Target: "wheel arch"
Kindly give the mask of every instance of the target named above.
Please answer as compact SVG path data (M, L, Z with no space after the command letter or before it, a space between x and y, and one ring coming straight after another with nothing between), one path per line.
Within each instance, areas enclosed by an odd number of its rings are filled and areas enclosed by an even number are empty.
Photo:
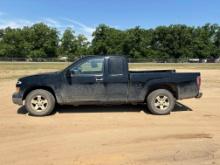
M30 92L34 90L41 89L45 90L51 93L54 97L56 102L57 102L57 98L55 93L53 89L51 87L45 86L34 86L29 88L24 92L24 94L22 100L25 100L27 96Z
M163 89L167 90L172 93L173 96L177 99L178 99L178 92L177 85L173 83L167 83L163 84L158 84L149 86L149 87L145 96L145 101L146 99L151 92L158 89Z

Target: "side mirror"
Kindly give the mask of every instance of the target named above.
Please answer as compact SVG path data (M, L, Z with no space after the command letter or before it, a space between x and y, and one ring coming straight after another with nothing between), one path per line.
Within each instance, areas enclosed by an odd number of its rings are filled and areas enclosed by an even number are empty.
M73 75L74 75L78 72L75 70L70 70L70 74Z
M67 76L65 77L69 77L67 78L71 77L71 71L69 70L67 70L65 75Z
M71 77L79 72L78 70L72 70L74 69L70 70L67 70L66 75L67 77Z

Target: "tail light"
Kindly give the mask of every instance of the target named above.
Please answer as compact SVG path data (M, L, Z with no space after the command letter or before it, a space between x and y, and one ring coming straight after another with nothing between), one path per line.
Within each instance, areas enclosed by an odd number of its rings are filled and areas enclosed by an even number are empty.
M197 85L198 89L200 89L201 83L201 76L198 76L196 80L197 81Z

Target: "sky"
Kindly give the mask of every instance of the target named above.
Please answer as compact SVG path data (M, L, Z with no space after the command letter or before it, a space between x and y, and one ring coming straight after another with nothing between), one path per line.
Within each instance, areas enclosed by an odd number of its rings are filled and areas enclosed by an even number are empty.
M25 26L30 26L35 23L42 22L58 29L61 33L68 27L70 27L78 33L85 34L90 40L92 33L98 25L103 23L116 28L122 29L126 29L138 26L145 28L153 28L160 25L180 24L184 24L192 26L200 26L206 23L216 23L220 24L220 0L0 0L0 28L4 28L9 26L13 28L19 28Z

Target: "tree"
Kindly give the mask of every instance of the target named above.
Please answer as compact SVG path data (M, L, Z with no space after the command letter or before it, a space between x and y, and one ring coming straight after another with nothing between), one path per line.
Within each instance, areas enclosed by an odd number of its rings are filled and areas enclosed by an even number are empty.
M217 28L219 29L217 29L214 43L215 45L215 52L213 53L213 57L220 57L220 27Z
M7 28L0 32L0 55L4 56L25 57L56 57L57 55L58 37L58 33L55 29L51 28L46 25L42 23L38 23L40 24L36 24L31 27L18 28L14 29L10 28Z
M23 57L26 55L22 53L25 51L24 50L22 46L24 42L24 38L22 37L22 33L21 29L15 29L7 28L4 30L4 34L3 34L1 39L0 54L3 56L8 56Z
M183 57L188 57L192 56L191 43L192 45L192 34L193 28L189 27L188 27L185 25L170 25L169 27L163 26L157 27L154 31L152 42L153 49L160 52L158 53L161 54L162 54L168 58L172 57L177 59Z
M60 51L61 55L66 56L70 59L73 59L81 55L86 55L88 51L88 47L89 43L87 39L84 35L80 35L76 36L74 31L70 28L67 28L64 32L62 37L61 40Z
M123 42L125 37L125 33L123 31L112 28L103 24L102 24L98 26L93 34L92 47L91 45L94 54L98 54L102 55L109 54L123 54Z
M160 26L153 29L145 29L138 27L125 30L121 30L102 24L98 26L93 34L93 39L91 44L84 35L76 35L74 31L70 28L67 28L64 32L61 38L59 38L59 32L54 28L52 28L42 23L37 23L30 27L16 28L10 28L0 29L0 56L9 57L13 56L16 57L28 57L32 58L37 57L48 57L67 56L72 59L82 55L93 54L128 55L128 57L137 58L146 58L159 59L163 61L172 58L178 60L179 58L192 57L203 59L204 58L215 58L220 56L220 26L216 24L205 24L204 26L196 27L192 27L184 25L180 25Z
M0 29L0 42L2 40L4 33L4 29Z
M56 29L48 27L48 26L42 23L37 23L39 24L34 24L30 29L30 38L28 38L29 42L31 42L32 46L32 51L31 49L30 56L33 57L57 57L57 51L59 38L58 37L58 33Z
M140 27L135 27L135 28L127 30L126 33L126 35L123 46L123 53L129 56L130 57L135 58L146 57L150 57L152 53L151 44L152 36L152 32L151 28L150 30L141 29Z
M193 40L192 45L193 53L194 57L197 57L201 59L207 58L212 56L216 52L215 41L216 30L217 26L215 24L213 25L207 24L201 27L195 28L193 32Z
M76 52L77 47L76 44L76 37L74 33L75 33L71 28L67 28L64 32L62 38L61 37L61 42L60 51L61 55L66 56L70 58L72 58L73 57L75 52Z
M76 53L75 51L76 56L85 55L89 54L88 53L88 49L89 43L86 37L85 36L80 34L80 35L77 36L76 43Z

